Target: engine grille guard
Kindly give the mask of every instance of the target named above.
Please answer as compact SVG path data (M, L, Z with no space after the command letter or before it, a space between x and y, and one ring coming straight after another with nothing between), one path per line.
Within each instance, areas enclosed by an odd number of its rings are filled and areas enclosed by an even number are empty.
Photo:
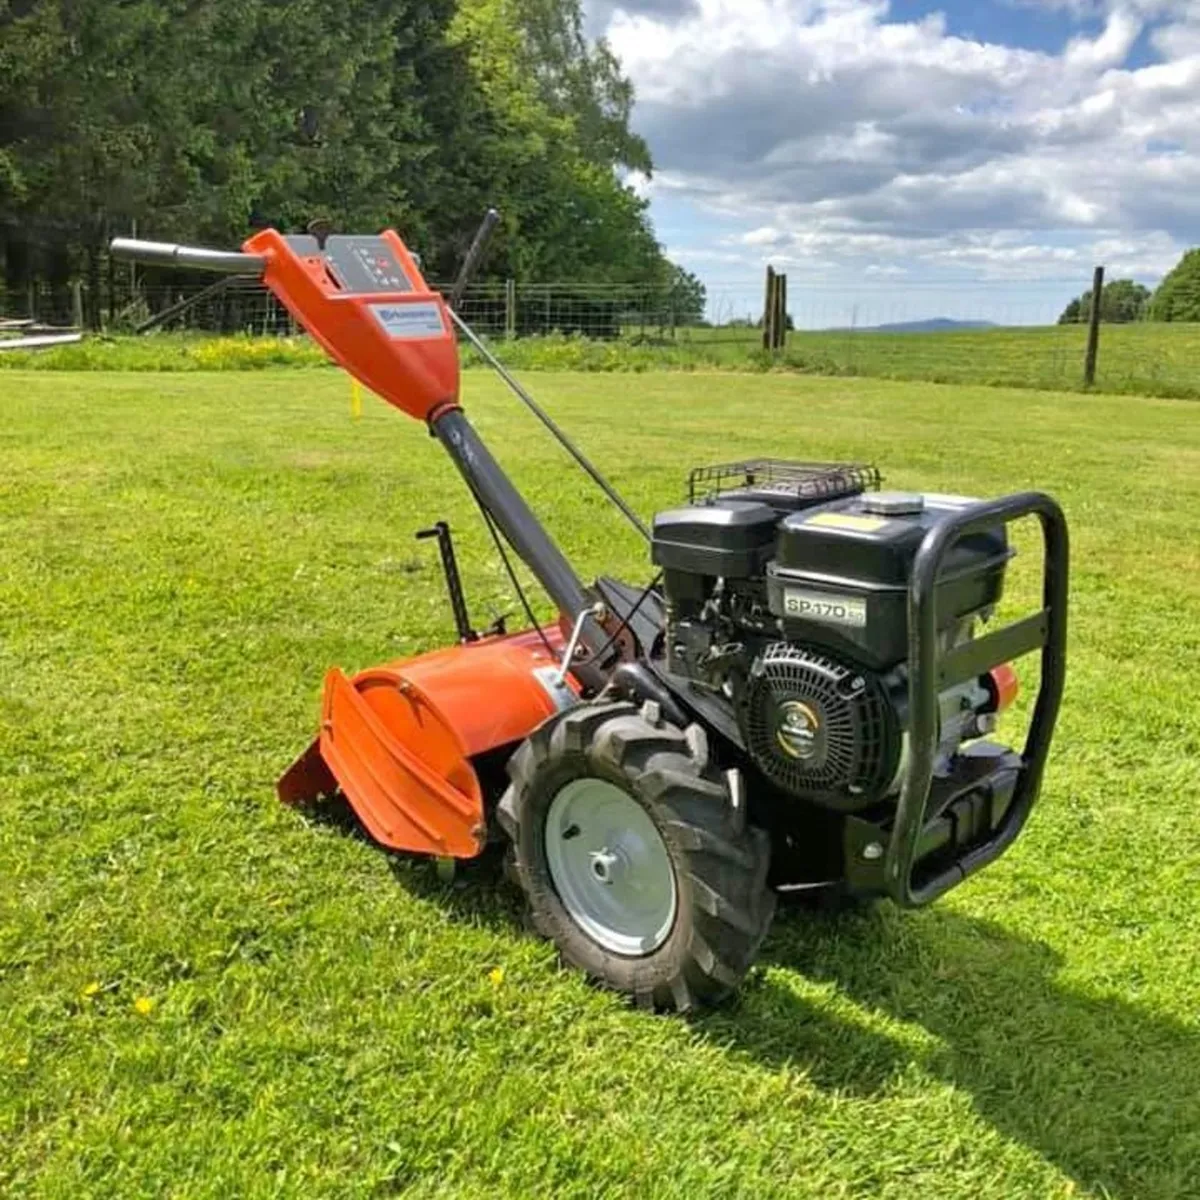
M1043 493L1027 492L970 506L930 531L915 557L908 595L910 755L895 815L888 830L851 817L846 828L846 866L851 886L885 891L898 905L915 908L929 903L999 857L1020 834L1037 800L1065 682L1069 548L1066 521L1057 503ZM1001 524L1006 525L1029 516L1039 518L1044 546L1042 608L1034 614L940 655L938 643L937 582L948 553L961 538ZM965 759L963 775L943 786L934 777L939 731L938 693L1036 650L1041 652L1041 681L1025 746L1020 754L1002 751ZM950 860L935 852L958 845ZM972 834L962 846L964 825Z

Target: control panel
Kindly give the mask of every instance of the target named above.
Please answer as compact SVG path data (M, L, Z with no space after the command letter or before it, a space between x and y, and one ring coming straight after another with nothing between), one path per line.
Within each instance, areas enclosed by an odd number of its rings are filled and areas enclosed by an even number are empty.
M331 275L345 291L358 294L389 292L411 292L413 284L392 248L382 236L375 237L332 235L326 239L323 251L314 237L288 237L288 245L303 255L322 254Z
M444 298L427 287L416 262L396 233L390 230L376 236L330 235L322 242L310 235L285 235L268 228L245 242L243 252L263 257L263 280L307 331L340 364L377 395L417 419L427 420L435 410L457 402L459 383L458 350Z

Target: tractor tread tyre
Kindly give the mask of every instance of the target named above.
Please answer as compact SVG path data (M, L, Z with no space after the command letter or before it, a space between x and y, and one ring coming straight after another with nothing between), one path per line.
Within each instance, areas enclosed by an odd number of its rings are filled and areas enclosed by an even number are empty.
M585 972L594 982L630 996L640 1009L688 1011L718 1003L736 989L748 971L769 928L776 900L766 882L770 858L769 835L736 819L724 778L708 764L707 740L698 726L685 732L627 703L599 703L575 707L545 722L517 751L509 762L510 783L496 814L511 842L514 873L529 902L534 929L555 943L564 962ZM593 940L570 916L553 885L545 851L545 824L552 799L566 783L587 775L618 784L647 811L662 837L675 871L678 906L674 925L663 944L643 957L613 954Z

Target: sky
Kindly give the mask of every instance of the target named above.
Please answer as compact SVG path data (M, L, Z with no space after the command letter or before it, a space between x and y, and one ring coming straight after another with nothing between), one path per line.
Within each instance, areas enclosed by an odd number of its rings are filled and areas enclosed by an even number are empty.
M1016 323L1051 322L1069 299L1090 285L1093 265L1153 285L1200 236L1200 0L778 0L588 0L589 30L608 39L637 89L633 126L649 143L656 171L631 181L649 198L656 232L671 256L708 285L710 315L722 319L760 310L764 264L788 272L790 309L800 326L860 325L942 316Z

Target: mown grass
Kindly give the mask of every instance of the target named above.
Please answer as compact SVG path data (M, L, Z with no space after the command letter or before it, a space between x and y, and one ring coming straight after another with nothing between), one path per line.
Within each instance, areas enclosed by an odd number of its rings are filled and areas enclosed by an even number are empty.
M0 1195L21 1196L512 1196L1115 1197L1121 1200L1196 1196L1200 1143L1200 856L1200 708L1195 679L1200 636L1200 431L1193 406L1176 402L774 376L540 377L538 395L644 512L677 500L688 465L748 453L878 459L894 484L990 494L1036 485L1058 494L1073 524L1075 563L1069 689L1043 802L1026 835L1000 863L927 911L782 917L737 1005L693 1021L645 1016L556 969L551 949L522 931L519 900L486 863L447 888L426 864L385 855L335 822L307 820L275 803L271 782L315 730L321 673L435 646L453 636L434 555L411 534L436 516L453 521L474 612L514 607L454 472L422 429L372 400L355 422L342 375L269 371L254 375L5 374L0 385ZM644 552L487 376L468 375L465 397L481 431L586 571L646 577Z
M675 337L634 334L615 342L557 335L524 338L499 344L503 359L518 370L643 373L656 370L778 372L1082 391L1086 329L1078 325L1046 328L1007 328L926 333L792 332L786 350L774 355L762 351L756 329L680 329ZM192 335L156 335L142 338L91 338L80 344L43 351L0 353L0 368L66 370L133 370L178 371L255 369L272 366L324 366L324 354L304 338L205 337ZM1103 326L1095 392L1200 399L1200 325L1146 324ZM477 356L465 350L464 366L480 365Z

